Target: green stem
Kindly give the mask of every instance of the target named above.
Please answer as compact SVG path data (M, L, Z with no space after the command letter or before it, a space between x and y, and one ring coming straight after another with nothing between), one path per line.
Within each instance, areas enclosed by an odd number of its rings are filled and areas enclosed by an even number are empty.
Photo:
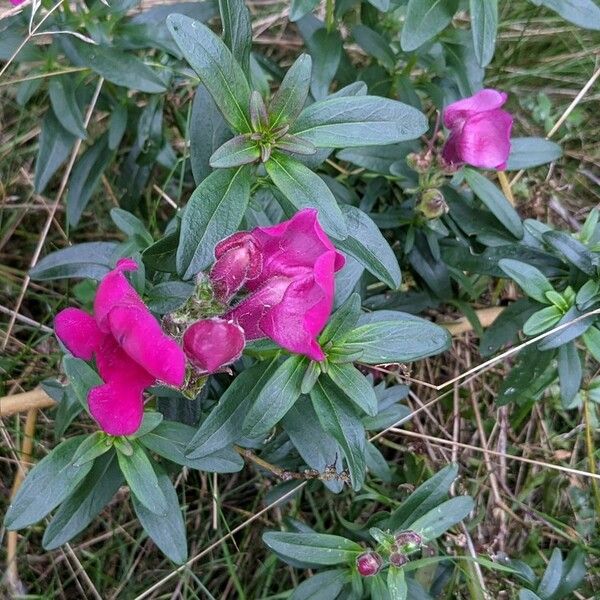
M594 444L592 426L590 420L590 412L589 401L584 394L583 412L585 427L586 446L590 473L596 474L595 448ZM592 477L591 482L594 495L596 514L600 514L600 490L596 479Z
M325 15L326 28L328 33L332 32L334 28L334 0L326 0Z

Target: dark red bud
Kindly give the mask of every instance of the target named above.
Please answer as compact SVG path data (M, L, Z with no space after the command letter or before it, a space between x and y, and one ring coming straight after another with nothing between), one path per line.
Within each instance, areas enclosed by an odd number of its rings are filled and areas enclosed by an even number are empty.
M357 558L356 563L359 574L364 577L373 576L377 574L383 565L383 561L381 557L377 552L369 551L362 554Z
M395 552L391 554L389 559L391 564L397 567L400 567L406 564L409 560L406 555L405 555L401 553Z
M417 533L413 531L404 531L396 534L395 539L396 543L400 546L411 545L418 546L422 545L422 537Z

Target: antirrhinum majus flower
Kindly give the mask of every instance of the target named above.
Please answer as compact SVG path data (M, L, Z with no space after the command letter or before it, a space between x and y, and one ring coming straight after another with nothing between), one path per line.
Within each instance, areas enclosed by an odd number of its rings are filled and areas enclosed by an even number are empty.
M450 133L442 152L444 160L451 165L467 164L478 168L502 170L506 168L511 147L510 136L514 118L502 108L507 99L507 94L493 89L483 89L473 96L450 104L443 110L443 123Z
M94 302L94 316L75 308L66 308L55 317L55 331L57 336L75 357L88 361L95 357L97 367L104 384L89 390L88 401L90 413L104 431L112 435L131 435L139 428L143 415L143 390L158 381L178 387L183 384L185 372L185 355L177 343L163 332L159 323L127 280L124 273L139 268L133 259L122 259L117 262L116 268L105 276L98 287Z
M368 551L357 557L356 562L357 569L360 575L364 577L368 577L376 575L380 570L383 564L383 560L379 554L373 551Z

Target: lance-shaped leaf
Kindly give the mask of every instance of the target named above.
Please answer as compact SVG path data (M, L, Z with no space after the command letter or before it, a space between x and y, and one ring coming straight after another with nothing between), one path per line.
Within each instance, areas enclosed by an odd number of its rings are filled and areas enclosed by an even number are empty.
M348 236L343 240L337 242L338 248L357 259L373 275L393 289L399 288L401 281L401 273L397 258L386 239L382 235L378 227L366 213L355 207L343 204L342 209L348 228Z
M228 123L237 132L246 133L251 131L249 116L250 87L242 69L227 46L207 27L201 23L183 15L173 14L168 17L167 22L172 35L186 59L198 74Z
M499 263L500 268L521 287L527 295L541 303L546 304L550 304L546 294L555 290L544 274L534 267L526 263L510 259L501 259Z
M416 139L427 131L428 123L425 115L415 108L394 100L373 96L346 96L325 99L314 103L305 108L293 125L290 132L309 141L318 148L342 148L360 146L393 144L402 141Z
M549 163L558 160L562 155L562 150L560 146L554 142L543 138L531 137L511 138L511 147L507 165L507 170L517 170L535 167Z
M312 404L322 427L328 433L339 443L345 457L353 489L358 490L363 486L366 466L365 449L365 430L354 408L345 395L331 380L324 378L318 380L310 393Z
M250 72L250 56L252 41L252 31L250 14L244 0L219 0L219 7L223 29L223 41L227 47L231 49L233 55L242 68L243 72L247 74Z
M252 140L246 135L239 135L226 142L215 151L210 158L210 166L214 168L226 168L235 167L254 162L260 157L260 150L256 142Z
M67 77L53 77L50 82L48 89L52 108L56 117L67 131L73 135L85 139L87 135L85 128L82 114L75 95L75 88L71 79Z
M78 448L86 436L77 436L61 443L48 455L33 468L25 479L11 503L5 516L4 523L7 529L14 530L26 527L40 520L69 496L92 468L93 462L88 462L78 467L74 466L73 459Z
M264 385L250 409L244 421L242 430L245 436L253 438L266 434L274 426L278 423L293 405L301 393L301 385L307 366L307 361L303 356L295 355L286 359L277 369Z
M43 537L43 547L47 550L52 550L67 542L84 530L107 504L116 493L123 482L123 476L119 468L116 455L112 452L97 459L89 472L76 489L61 505L54 515Z
M154 541L161 551L175 563L180 564L187 560L187 541L185 525L176 492L170 479L161 467L157 465L156 470L157 481L161 492L166 500L167 509L164 515L158 515L151 511L134 495L132 499L136 514L143 528Z
M277 140L276 145L277 148L286 152L294 154L307 155L314 155L317 151L315 146L309 142L297 136L288 134Z
M282 153L274 151L265 167L274 184L283 194L292 206L297 210L309 207L318 209L319 222L327 233L337 239L343 239L348 235L344 217L331 191L322 179L314 172L293 158Z
M487 66L493 58L496 40L498 21L498 0L470 0L470 6L471 26L475 53L478 63L482 67Z
M594 0L531 0L537 6L543 5L555 11L566 20L580 27L587 29L600 30L600 8Z
M406 52L412 51L431 39L445 28L451 21L458 7L458 0L409 0L406 16L401 35L401 47Z
M214 261L214 248L219 241L235 232L242 220L250 199L250 182L248 166L242 166L235 169L219 169L202 181L189 200L182 219L180 241L177 252L177 269L184 279L189 279Z
M377 398L372 385L361 372L349 363L333 363L328 366L327 375L346 395L353 402L363 411L370 416L376 416L378 408Z
M442 352L450 346L451 338L448 332L443 328L424 319L400 312L390 311L379 311L365 316L359 322L359 326L351 331L335 344L346 352L352 352L361 353L358 361L368 364L374 364L400 362L409 362Z
M275 93L272 98L269 105L269 115L271 126L274 127L286 123L292 123L301 112L307 99L310 85L312 62L310 55L306 54L302 54L293 64L285 75L279 88Z
M323 565L332 565L352 562L364 549L355 542L339 536L327 534L307 533L267 532L263 534L263 542L280 556L297 561Z

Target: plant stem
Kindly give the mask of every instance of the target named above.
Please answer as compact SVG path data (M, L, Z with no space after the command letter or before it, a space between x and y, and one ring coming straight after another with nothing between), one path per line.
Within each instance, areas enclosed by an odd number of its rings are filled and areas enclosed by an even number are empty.
M583 409L585 428L586 447L590 473L596 474L595 448L594 444L592 427L590 420L590 410L589 406L590 402L584 393ZM600 489L596 480L592 478L591 483L594 495L595 508L596 514L600 514Z

